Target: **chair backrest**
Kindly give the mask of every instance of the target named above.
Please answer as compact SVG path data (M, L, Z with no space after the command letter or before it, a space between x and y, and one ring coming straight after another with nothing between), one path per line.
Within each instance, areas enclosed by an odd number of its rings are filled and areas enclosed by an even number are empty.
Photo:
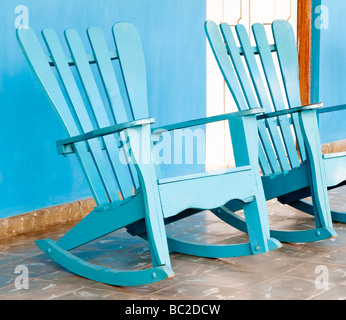
M69 54L65 54L63 47L56 33L51 29L43 29L42 36L48 52L44 50L32 29L17 29L17 38L27 59L59 117L62 121L67 134L73 136L115 124L148 117L147 88L145 64L142 47L138 32L132 24L121 22L113 26L114 47L110 49L107 45L102 31L96 27L91 27L86 30L91 49L87 52L79 35L74 29L67 29L64 34ZM75 144L75 152L88 181L97 204L102 205L132 196L138 186L138 178L133 166L125 164L118 154L124 150L119 149L119 136L109 135L102 138L92 139L87 142L80 142Z
M275 20L272 25L272 30L274 41L273 45L269 44L264 26L258 23L253 25L252 29L256 45L252 46L248 33L243 25L235 25L235 35L228 23L223 23L218 27L213 21L207 21L205 25L206 34L225 81L239 110L262 107L268 112L278 111L287 108L301 107L299 80L299 69L297 51L294 33L292 27L286 20ZM306 159L304 143L297 114L290 116L285 115L274 119L266 119L258 120L259 136L260 140L259 161L263 174L267 175L287 171L300 166L301 161ZM275 67L278 60L279 68Z

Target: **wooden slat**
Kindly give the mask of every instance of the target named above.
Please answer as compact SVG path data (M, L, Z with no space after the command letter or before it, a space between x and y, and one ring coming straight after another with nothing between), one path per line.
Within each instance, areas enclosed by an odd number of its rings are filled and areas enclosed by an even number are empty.
M220 27L227 47L230 53L231 59L236 70L241 84L250 108L252 108L252 105L257 105L257 101L252 88L251 83L237 49L236 43L229 25L227 24L221 24ZM264 144L265 150L274 148L278 159L274 159L269 161L279 161L281 167L284 172L290 169L285 150L277 127L275 121L273 123L273 119L268 119L266 121L273 144ZM267 96L263 90L264 88L263 82L259 77L258 79L259 73L258 68L254 68L254 64L250 64L254 69L254 74L252 74L252 69L249 68L250 76L254 83L254 87L256 88L256 84L260 86L256 90L261 106L267 110L270 110L270 105ZM242 50L247 57L247 61L253 62L250 56L255 57L249 41L247 42L243 39L242 39L245 46L242 46ZM248 39L244 26L238 25L237 28L242 29L241 33L243 37ZM267 131L263 131L263 126L259 126L259 131L260 135L268 135ZM263 136L262 139L262 143L264 143ZM271 164L275 167L277 165ZM268 151L267 153L272 151Z
M285 108L285 103L283 97L281 93L281 88L278 79L276 70L272 56L272 54L269 48L269 45L263 24L255 23L252 27L253 32L256 43L259 49L259 55L262 63L263 69L267 82L269 91L272 99L273 105L275 110L279 110Z
M270 168L268 160L265 154L264 149L259 139L259 163L261 170L261 172L265 175L270 175L272 172L271 168Z
M296 42L292 26L288 22L284 20L276 20L272 25L273 34L275 42L277 48L277 52L279 63L283 76L283 82L286 92L288 103L291 108L300 106L302 105L300 97L299 76L299 65L297 53Z
M272 111L270 102L267 95L262 77L254 55L254 52L251 46L250 42L249 37L245 28L242 24L235 27L235 28L241 47L241 48L244 53L244 57L255 89L260 103L263 108L265 108L266 112L270 112ZM259 51L257 47L257 52L259 55Z
M220 25L221 32L231 59L235 71L242 89L249 109L254 108L258 108L259 105L252 87L247 74L239 53L237 46L230 27L228 24L224 23Z
M97 124L99 129L100 128L110 127L111 123L109 119L97 85L95 78L93 74L79 35L74 29L67 29L65 32L65 36L85 91ZM108 135L103 137L104 144L106 148L107 155L112 165L112 175L116 180L123 197L126 198L133 195L132 188L131 178L129 174L127 166L120 161L119 152L116 139L114 135ZM114 190L110 188L109 193L114 192ZM112 197L114 201L114 193Z
M227 51L218 27L213 21L207 21L205 25L206 33L208 39L212 50L216 58L217 62L224 77L226 83L239 110L247 110L247 104L236 76L235 71L231 63L230 63Z
M278 20L273 22L272 29L274 39L277 49L277 53L283 81L288 103L290 108L301 106L299 79L299 65L295 38L292 26L286 20ZM291 116L292 117L301 157L304 161L306 159L306 155L303 136L301 131L298 113Z
M119 57L119 61L127 92L134 120L140 119L148 117L147 78L146 77L145 60L139 35L132 24L126 23L122 23L121 28L117 28L118 23L113 26L113 34L117 50ZM131 37L131 42L127 41Z
M265 108L269 108L269 100L267 104L265 100L267 96L263 86L261 88L262 81L260 80L257 84L257 79L260 79L260 74L255 74L255 72L251 72L250 74L254 83L254 87L258 96L262 96L264 98L259 99L261 106ZM274 159L271 157L266 157L263 146L260 141L259 145L259 161L262 172L264 175L268 175L273 172L268 163L268 158ZM238 50L241 55L244 55L245 59L248 64L248 69L251 71L255 70L255 67L252 68L251 64L253 63L257 67L256 60L252 61L249 57L253 57L253 54L249 55L248 52L253 52L254 54L258 54L258 48L251 47L244 50L246 47L246 45L242 45L241 47L238 47ZM267 134L263 129L259 129L260 140L262 140L264 135L265 137ZM228 27L221 23L220 27L224 34L225 34ZM266 109L267 113L270 109ZM228 52L230 55L231 53L229 50ZM261 138L262 135L262 139Z
M262 24L254 24L252 28L257 45L259 48L259 53L265 76L267 81L268 87L272 100L275 111L282 110L285 108L284 100L282 94L280 85L277 77L278 77L275 67L271 52L266 35L265 30ZM279 120L280 129L287 153L289 161L292 167L292 168L299 167L300 163L295 144L291 130L288 116L282 116Z
M55 76L49 64L46 59L46 56L42 49L41 45L32 29L23 29L17 29L17 36L30 65L36 75L43 86L51 102L63 123L66 133L70 136L78 135L81 133L77 126ZM108 201L103 184L93 160L84 143L75 144L76 153L78 160L90 186L97 205L102 205L108 203Z
M70 101L78 118L79 124L83 131L82 133L94 130L94 128L85 107L84 102L69 65L68 64L59 40L55 32L51 29L45 29L42 33L44 39L47 45L47 47L54 61L57 70ZM102 151L98 139L88 140L88 145L95 161L95 163L101 176L106 189L107 194L109 201L115 201L118 189L115 183L114 178L111 173L105 157Z
M277 157L275 152L269 135L268 134L265 121L261 120L258 120L257 122L259 134L259 137L261 141L263 148L268 160L273 173L278 173L282 171L279 165Z
M130 120L127 116L117 80L112 62L109 56L109 51L103 33L101 29L97 27L89 27L87 30L87 34L94 54L95 60L97 64L101 76L111 108L116 123L124 123Z
M94 55L101 77L102 82L105 89L108 101L111 107L115 123L124 123L128 121L128 119L116 76L112 62L112 57L108 51L108 47L101 29L97 27L88 27L87 32L88 36ZM130 172L133 183L135 185L135 189L139 187L138 176L133 164L130 164ZM124 142L124 137L122 134L121 138Z
M237 106L238 110L247 110L247 103L237 79L234 68L230 62L228 55L228 53L221 35L218 26L212 21L207 21L205 25L206 33L208 39L211 47L224 78L227 85L230 91ZM272 172L268 165L268 161L262 146L259 141L259 158L260 166L262 170L265 174L269 174ZM268 134L261 129L264 135ZM271 159L275 159L275 157L271 157Z

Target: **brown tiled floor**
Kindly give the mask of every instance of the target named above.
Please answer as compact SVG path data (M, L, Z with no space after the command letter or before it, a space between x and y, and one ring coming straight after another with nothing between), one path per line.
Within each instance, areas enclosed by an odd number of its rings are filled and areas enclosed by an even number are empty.
M171 254L172 265L175 272L175 277L154 284L136 287L116 287L94 282L70 273L51 260L36 247L34 240L47 237L57 240L70 229L71 225L62 225L42 231L14 237L0 242L0 300L17 299L23 300L30 299L107 300L111 299L134 300L152 299L179 300L189 299L196 300L243 299L247 300L272 299L281 300L334 299L346 299L346 225L339 223L334 224L339 237L319 242L302 244L283 244L282 248L262 255L222 259L208 259L174 253ZM120 230L74 250L76 254L96 264L132 269L144 268L150 265L149 250L145 241L139 238L130 237L124 230ZM245 235L220 221L207 211L168 226L168 233L177 234L186 239L194 239L198 241L223 242L234 242L247 240ZM296 210L272 200L268 202L271 227L308 228L313 226L313 218ZM330 193L333 208L346 211L346 187ZM15 272L15 267L25 265L29 271L28 289L16 289L15 281L19 274ZM326 271L329 280L323 288L319 287L320 268Z

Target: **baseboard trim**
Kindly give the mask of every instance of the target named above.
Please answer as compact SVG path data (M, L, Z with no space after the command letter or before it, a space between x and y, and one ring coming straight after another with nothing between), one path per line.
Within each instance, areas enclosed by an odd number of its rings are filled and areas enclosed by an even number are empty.
M34 231L43 230L48 227L60 224L70 223L79 221L83 218L90 212L91 212L96 205L94 199L91 198L77 201L70 203L45 208L7 218L0 219L0 239L3 239Z

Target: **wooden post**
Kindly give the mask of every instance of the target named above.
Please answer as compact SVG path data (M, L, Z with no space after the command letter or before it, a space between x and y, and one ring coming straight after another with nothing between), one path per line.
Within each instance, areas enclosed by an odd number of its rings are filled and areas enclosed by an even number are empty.
M312 0L298 0L297 28L298 55L299 61L300 86L301 94L301 99L302 105L306 105L310 104L311 100L310 94L311 82L311 39L312 17Z

